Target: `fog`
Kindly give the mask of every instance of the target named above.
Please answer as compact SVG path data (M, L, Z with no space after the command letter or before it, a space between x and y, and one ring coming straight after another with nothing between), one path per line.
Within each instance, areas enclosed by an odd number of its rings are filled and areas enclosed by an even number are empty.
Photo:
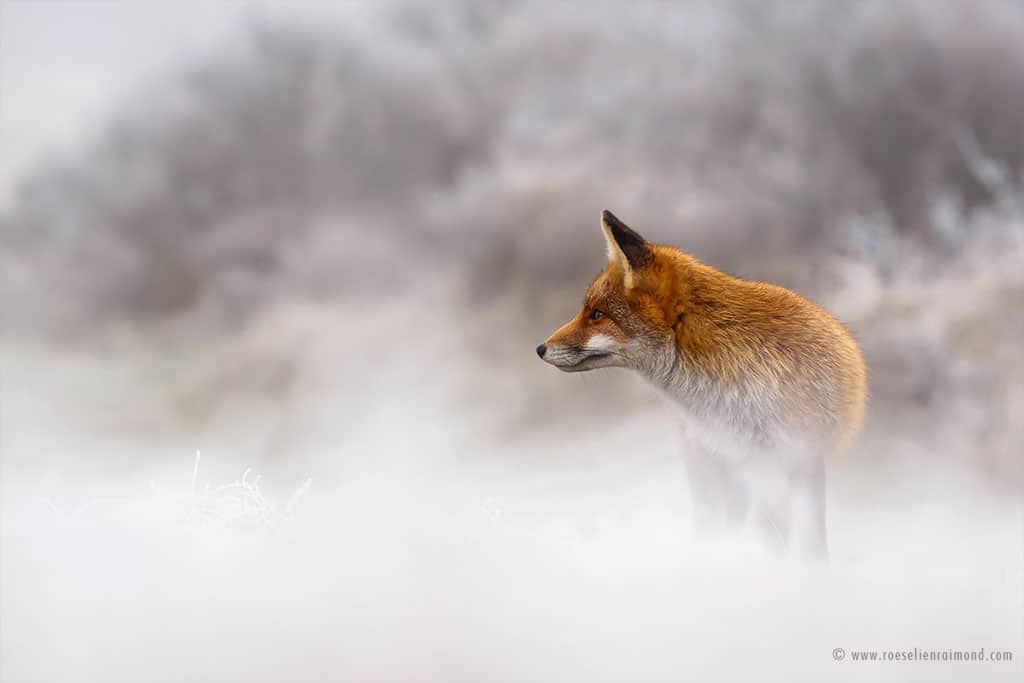
M41 112L34 138L5 134L0 227L0 681L623 681L1018 681L1024 673L1024 487L1020 334L1024 334L1024 133L1018 115L1024 96L1024 10L1012 3L841 2L815 7L782 2L597 5L454 2L430 13L409 2L339 8L262 4L209 13L197 6L96 4L96 30L76 32L70 5L8 5L1 89L28 94L8 65L35 64L34 88L66 100L73 117ZM532 348L572 315L604 256L597 216L608 207L653 240L675 244L738 275L783 283L835 312L862 342L872 378L867 428L853 451L827 462L830 563L814 566L768 553L753 533L695 536L675 408L639 378L615 369L567 376L538 361ZM854 661L854 652L931 651L986 651L985 661ZM72 60L117 84L84 101L62 89ZM6 120L26 120L27 94ZM129 66L104 58L121 45Z

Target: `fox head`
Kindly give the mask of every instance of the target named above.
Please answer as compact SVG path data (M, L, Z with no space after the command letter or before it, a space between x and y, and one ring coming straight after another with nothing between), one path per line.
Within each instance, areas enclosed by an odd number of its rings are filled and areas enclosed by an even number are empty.
M649 243L606 209L602 214L601 223L607 247L608 263L587 290L582 307L575 317L556 331L536 349L541 359L567 372L576 372L605 367L625 367L640 371L653 378L671 371L677 358L674 329L679 319L676 268L674 250Z

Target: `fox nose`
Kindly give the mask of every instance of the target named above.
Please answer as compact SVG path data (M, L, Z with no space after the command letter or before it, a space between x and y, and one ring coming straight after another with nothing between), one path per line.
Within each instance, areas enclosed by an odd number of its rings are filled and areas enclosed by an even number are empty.
M542 344L536 347L536 351L538 356L542 359L544 358L547 349L546 345Z

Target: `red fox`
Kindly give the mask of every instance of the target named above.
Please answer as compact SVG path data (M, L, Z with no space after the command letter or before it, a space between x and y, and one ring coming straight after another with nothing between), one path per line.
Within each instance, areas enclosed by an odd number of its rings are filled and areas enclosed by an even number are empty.
M784 552L791 547L805 557L827 558L824 457L847 450L862 426L867 398L867 371L859 346L849 332L830 314L793 292L779 286L739 279L702 263L689 254L669 246L650 244L607 210L602 212L602 227L607 244L608 264L589 287L580 312L536 349L540 358L564 371L575 372L619 366L636 370L672 397L683 415L685 458L698 530L726 527L751 519L762 531L772 547Z

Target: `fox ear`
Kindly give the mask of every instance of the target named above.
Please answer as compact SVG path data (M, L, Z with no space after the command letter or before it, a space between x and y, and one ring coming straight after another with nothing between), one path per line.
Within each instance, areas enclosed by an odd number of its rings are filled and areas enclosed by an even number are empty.
M649 263L652 257L652 253L649 245L642 237L626 225L608 210L602 210L602 227L606 240L609 263L616 263L622 268L625 275L625 284L628 289L634 284L636 272Z

